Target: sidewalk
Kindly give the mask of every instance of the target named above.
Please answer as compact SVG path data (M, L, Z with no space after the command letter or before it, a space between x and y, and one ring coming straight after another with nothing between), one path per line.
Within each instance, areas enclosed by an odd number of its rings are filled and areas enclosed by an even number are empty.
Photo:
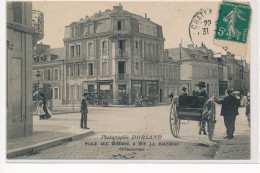
M87 136L94 134L93 130L83 129L80 128L80 117L72 114L64 118L63 116L53 115L50 119L46 120L39 120L38 116L33 116L33 135L31 136L13 139L7 141L7 158L12 158L21 155L30 153L34 153L38 151L68 142L80 139Z
M240 110L240 115L237 116L236 121L236 128L235 132L234 137L232 140L228 139L223 139L214 159L222 160L233 159L245 160L250 159L250 129L248 125L247 119L244 113L246 109L242 108Z
M72 110L72 108L68 106L69 107L63 106L65 107L60 107L56 110L52 110L51 113L55 115L62 114L79 113L80 107L74 107ZM110 105L107 107L96 106L92 107L94 106L89 106L88 109L102 109L119 108L134 108L137 106L133 105ZM167 102L158 103L157 107L158 106L169 105L171 104L169 101ZM35 116L38 114L35 112L33 112L33 115Z

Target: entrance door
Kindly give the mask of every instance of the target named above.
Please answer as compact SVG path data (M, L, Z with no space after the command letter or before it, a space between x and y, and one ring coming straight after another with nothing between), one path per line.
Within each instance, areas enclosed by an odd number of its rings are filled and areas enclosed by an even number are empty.
M118 100L119 104L123 105L126 104L126 85L118 85Z
M160 89L160 102L164 101L163 100L163 91L164 90Z

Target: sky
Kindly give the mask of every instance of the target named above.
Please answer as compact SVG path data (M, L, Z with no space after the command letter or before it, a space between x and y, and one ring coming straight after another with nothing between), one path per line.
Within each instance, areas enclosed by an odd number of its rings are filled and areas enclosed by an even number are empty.
M212 16L217 16L218 2L198 2L194 3L190 2L120 2L123 7L123 9L132 13L137 14L144 17L146 12L148 17L154 22L162 26L163 30L163 34L165 39L165 49L178 47L181 41L184 48L188 44L192 43L189 37L189 25L195 13L199 11L201 8L206 9L211 9L213 13ZM44 28L45 26L44 35L44 39L40 41L44 44L48 44L51 45L51 48L63 47L64 46L63 42L65 26L66 26L75 21L78 21L86 16L92 16L95 12L104 11L107 9L111 9L112 10L114 6L119 4L119 2L44 2L37 1L39 2L33 2L33 9L38 10L44 13ZM207 47L213 49L216 53L220 52L224 53L223 49L218 47L214 45L212 40L207 39L204 43ZM249 56L244 58L248 59L247 60L249 63ZM213 30L211 33L213 38Z

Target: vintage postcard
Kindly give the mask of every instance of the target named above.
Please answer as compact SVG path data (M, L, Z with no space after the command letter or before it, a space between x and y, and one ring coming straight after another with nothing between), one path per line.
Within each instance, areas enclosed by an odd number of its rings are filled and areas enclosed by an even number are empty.
M6 8L7 95L6 132L6 154L7 162L20 161L39 161L63 159L93 161L136 160L181 161L223 161L251 163L257 161L257 144L250 141L257 141L257 136L252 140L252 123L250 113L250 80L250 66L252 50L250 46L252 16L255 8L250 1L195 1L176 1L103 1L6 1Z

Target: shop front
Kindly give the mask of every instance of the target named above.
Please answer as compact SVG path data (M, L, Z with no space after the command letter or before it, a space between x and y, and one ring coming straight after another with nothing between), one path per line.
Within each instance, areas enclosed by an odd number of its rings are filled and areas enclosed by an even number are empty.
M100 99L105 100L107 100L111 105L113 101L113 86L112 81L110 82L98 82L97 84L98 94L100 98Z
M154 97L159 96L158 91L159 93L158 89L159 91L158 86L158 81L147 81L143 82L145 83L145 96L148 97Z
M131 85L131 103L133 104L142 94L142 81L134 80L132 80Z

